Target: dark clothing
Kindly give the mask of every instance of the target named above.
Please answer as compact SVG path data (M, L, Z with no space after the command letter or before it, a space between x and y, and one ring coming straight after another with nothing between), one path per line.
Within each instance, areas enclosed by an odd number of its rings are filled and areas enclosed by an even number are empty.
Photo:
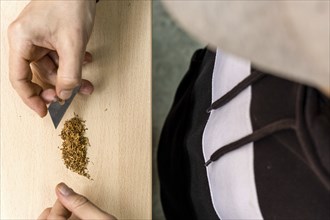
M161 196L164 212L167 219L219 219L222 214L216 211L210 188L203 150L203 133L210 115L206 110L217 111L237 97L246 87L251 86L250 116L253 133L225 146L213 153L207 166L211 166L221 160L223 155L245 148L245 144L253 141L254 171L256 192L260 210L264 219L330 219L330 100L311 87L306 86L263 73L255 68L251 68L251 74L246 80L246 85L242 84L235 87L212 105L212 79L216 54L206 49L195 51L188 71L177 91L173 104L163 128L158 151L158 164L161 189Z

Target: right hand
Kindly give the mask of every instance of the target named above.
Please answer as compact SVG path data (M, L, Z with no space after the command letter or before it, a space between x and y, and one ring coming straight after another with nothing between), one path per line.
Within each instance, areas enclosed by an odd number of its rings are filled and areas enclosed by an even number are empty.
M89 81L81 79L82 64L90 62L92 59L91 54L85 52L92 30L94 22L96 1L71 1L31 1L24 9L13 23L8 27L9 51L9 77L13 87L25 103L43 118L47 113L47 108L46 104L54 100L58 97L64 100L68 99L71 95L72 91L76 86L81 85L80 93L89 94L93 93L93 85ZM43 90L41 86L31 81L32 79L32 73L44 83L52 85L50 89Z

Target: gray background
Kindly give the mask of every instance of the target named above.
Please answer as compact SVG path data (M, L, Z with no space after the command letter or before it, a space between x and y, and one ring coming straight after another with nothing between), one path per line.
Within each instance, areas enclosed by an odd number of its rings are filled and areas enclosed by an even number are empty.
M160 220L164 218L159 196L159 184L156 160L157 147L161 130L165 119L173 100L176 89L180 81L187 70L189 65L191 56L196 49L203 47L204 46L193 40L176 25L166 12L159 1L153 1L152 29L152 84L153 82L152 91L153 96L152 101L152 107L153 113L152 117L153 141L153 179L152 177L153 192L152 203L153 211L152 215L154 220Z

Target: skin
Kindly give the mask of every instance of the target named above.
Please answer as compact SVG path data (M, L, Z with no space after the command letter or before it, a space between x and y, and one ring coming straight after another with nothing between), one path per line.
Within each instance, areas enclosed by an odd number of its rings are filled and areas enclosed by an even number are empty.
M10 81L13 87L24 102L28 106L37 113L40 117L44 117L47 113L47 104L52 101L55 101L58 97L64 100L68 99L72 92L73 88L81 84L80 94L92 94L94 87L90 81L81 79L82 64L91 62L92 58L91 54L85 51L93 28L95 13L96 1L78 1L32 1L25 7L16 20L11 23L8 29L9 51L9 69ZM49 84L45 90L39 85L31 81L33 76L45 84Z
M64 220L69 219L72 215L81 220L88 219L111 220L116 220L115 217L105 212L96 206L85 197L75 192L64 183L61 183L56 186L55 191L57 198L56 202L54 203L53 207L48 208L43 211L38 218L38 220Z

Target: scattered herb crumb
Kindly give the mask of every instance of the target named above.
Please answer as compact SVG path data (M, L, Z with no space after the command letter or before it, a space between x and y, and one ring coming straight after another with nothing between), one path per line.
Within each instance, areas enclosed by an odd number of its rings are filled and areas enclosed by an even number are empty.
M62 145L60 149L62 152L62 157L64 161L65 166L70 170L88 178L91 179L90 175L88 171L87 166L89 162L89 158L87 156L87 151L90 146L89 139L85 135L86 128L85 121L80 118L77 114L74 114L74 117L69 120L65 121L64 126L61 132L60 136L63 141Z

